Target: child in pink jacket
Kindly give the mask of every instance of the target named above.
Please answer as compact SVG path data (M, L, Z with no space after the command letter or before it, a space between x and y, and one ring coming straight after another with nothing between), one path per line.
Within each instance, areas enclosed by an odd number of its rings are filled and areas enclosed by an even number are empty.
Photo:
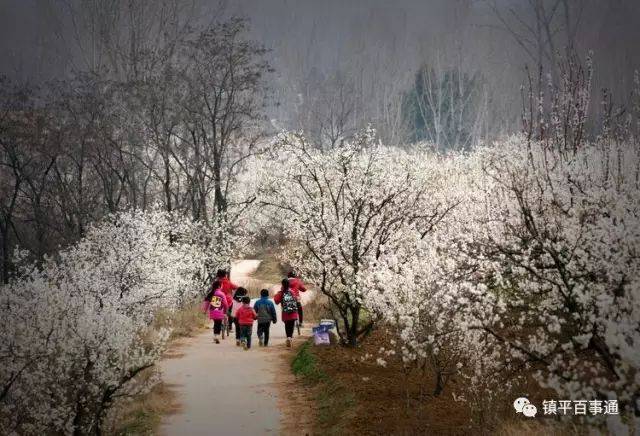
M203 303L203 311L208 311L210 320L211 318L214 322L213 327L214 340L216 344L219 344L219 337L222 329L222 325L229 308L226 296L220 288L220 283L216 280L212 285L212 286Z

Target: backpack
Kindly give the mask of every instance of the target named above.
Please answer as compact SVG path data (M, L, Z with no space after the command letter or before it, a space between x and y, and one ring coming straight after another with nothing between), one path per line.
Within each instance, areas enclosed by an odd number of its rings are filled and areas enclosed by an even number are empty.
M223 304L222 303L222 299L220 296L216 295L213 295L210 302L210 307L214 310L218 310L222 308Z
M287 314L297 312L298 309L296 300L292 293L288 290L283 292L281 302L282 312Z

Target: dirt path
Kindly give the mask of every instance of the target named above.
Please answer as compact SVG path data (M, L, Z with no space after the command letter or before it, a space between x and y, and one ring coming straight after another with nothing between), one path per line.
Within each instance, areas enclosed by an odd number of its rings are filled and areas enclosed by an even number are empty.
M292 352L284 346L285 338L284 327L278 314L278 323L271 327L269 348L258 347L255 323L252 340L254 345L248 352L235 345L234 333L220 344L214 345L211 328L177 345L160 364L163 380L171 389L175 390L180 407L176 413L166 416L161 424L160 433L164 435L247 435L280 434L282 417L278 407L278 371L290 372L289 368L283 368L283 354ZM260 260L242 260L232 265L232 280L239 285L249 282L250 276L257 268ZM305 296L306 301L312 296Z

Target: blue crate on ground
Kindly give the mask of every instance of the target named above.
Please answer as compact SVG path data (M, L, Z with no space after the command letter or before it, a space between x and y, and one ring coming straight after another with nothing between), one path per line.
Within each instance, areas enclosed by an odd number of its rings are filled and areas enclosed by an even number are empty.
M321 325L313 327L312 326L312 330L314 334L319 333L328 333L330 329L334 327L326 325L325 325Z

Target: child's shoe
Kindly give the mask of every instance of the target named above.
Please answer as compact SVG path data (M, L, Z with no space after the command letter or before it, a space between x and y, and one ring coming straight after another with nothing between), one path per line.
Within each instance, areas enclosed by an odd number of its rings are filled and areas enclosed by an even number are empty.
M291 338L287 338L286 343L286 347L291 348L292 345Z
M259 346L262 346L260 347L264 346L263 337L261 334L258 338L259 340Z
M241 341L240 340L236 340L236 346L240 346L241 345Z
M217 345L218 344L220 343L219 338L218 336L214 336L214 341Z
M248 350L248 345L246 340L243 340L242 342L242 346L245 351Z

